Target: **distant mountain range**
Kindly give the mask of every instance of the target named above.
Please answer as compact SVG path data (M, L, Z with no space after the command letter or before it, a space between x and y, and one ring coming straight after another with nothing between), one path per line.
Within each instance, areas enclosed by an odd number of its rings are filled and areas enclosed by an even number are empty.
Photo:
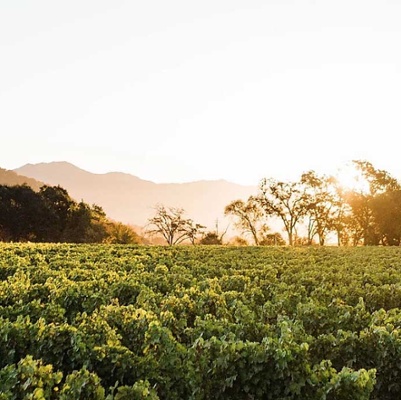
M257 192L257 186L244 186L223 180L209 181L200 181L185 183L157 184L153 182L144 180L129 174L118 172L112 172L104 174L96 174L86 171L66 162L53 162L49 163L28 164L14 170L16 174L24 176L21 180L33 179L40 182L31 181L26 183L30 185L45 183L51 185L59 185L66 189L75 200L83 200L88 203L94 203L101 206L109 217L118 221L139 226L146 226L148 218L154 216L154 206L159 203L169 207L180 207L184 209L187 217L214 230L217 220L221 231L229 224L229 220L224 217L224 207L235 199L246 199Z
M36 191L39 191L40 187L45 184L29 177L20 175L13 171L0 168L0 185L6 185L10 186L26 184Z

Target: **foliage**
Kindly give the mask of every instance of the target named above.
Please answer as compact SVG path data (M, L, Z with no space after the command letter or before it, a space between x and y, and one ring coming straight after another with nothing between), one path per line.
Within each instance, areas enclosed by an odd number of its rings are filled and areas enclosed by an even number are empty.
M222 239L218 234L217 232L208 232L201 238L200 243L202 245L222 245Z
M75 202L70 197L67 191L59 186L49 186L45 185L40 188L39 193L42 198L47 210L46 214L47 214L46 234L45 241L52 242L56 242L61 241L65 231L66 230L71 218L71 209L75 206Z
M401 189L383 193L377 195L372 199L371 204L372 216L376 226L379 242L384 245L392 245L399 246L401 243Z
M261 238L260 245L271 246L282 246L286 244L285 240L283 238L280 233L277 232L273 233L267 232L262 234Z
M58 372L53 372L53 367L50 365L43 365L42 360L35 360L29 355L19 361L17 367L13 364L7 366L0 370L0 399L53 399L60 383L62 378L62 373Z
M18 241L20 240L25 241L38 239L40 241L44 235L43 231L48 223L46 220L46 207L39 193L35 192L31 188L26 185L12 187L4 186L0 186L0 230L4 240Z
M64 242L81 243L99 243L103 242L124 244L129 243L139 243L140 239L134 230L126 225L108 220L102 208L96 205L89 205L82 201L78 203L71 198L66 190L59 186L53 186L43 185L37 192L26 185L14 186L0 185L0 241Z
M381 400L400 398L401 314L401 251L399 247L318 248L206 246L152 247L143 246L48 244L4 244L0 245L0 399L140 399L277 399L336 400L340 399Z
M132 386L120 386L116 395L113 400L158 400L159 398L157 394L155 389L151 388L149 382L141 380L137 382Z
M353 163L361 172L363 176L369 184L369 191L371 195L373 195L387 191L392 191L401 189L400 185L395 178L392 177L387 171L381 170L376 169L371 163L365 160L354 160Z
M97 400L105 400L105 391L101 384L100 380L96 374L90 372L84 368L79 371L75 371L68 375L62 388L60 392L60 400L80 399Z
M357 175L355 182L360 184L353 187L342 187L338 179L331 176L319 176L313 171L304 172L299 181L282 182L271 178L266 178L261 181L259 195L250 199L257 201L267 218L277 217L281 221L288 238L288 245L294 245L300 241L299 237L306 237L302 242L310 245L314 243L316 236L320 245L324 245L329 233L334 232L337 236L337 245L399 245L401 241L401 210L399 206L401 197L401 184L386 171L377 169L369 161L355 160L353 164ZM226 208L226 213L237 216L239 224L253 235L255 244L260 242L256 235L256 223L261 223L261 218L253 204L238 200L229 204ZM306 235L298 232L306 227Z
M107 237L104 241L111 244L138 244L142 243L142 239L136 232L133 228L127 225L120 222L110 221L106 225Z
M375 169L372 164L366 161L357 160L353 162L359 170L369 186L369 191L365 192L354 190L347 193L346 200L352 211L352 215L350 219L353 224L354 238L354 243L358 243L361 239L364 245L396 245L401 242L401 232L398 227L399 222L401 219L401 210L398 206L398 199L400 198L401 188L396 179L390 176L389 172Z
M0 187L0 239L7 241L59 242L91 243L103 241L107 235L104 227L105 215L101 207L95 205L90 206L82 201L78 203L71 199L66 190L58 186L53 187L45 185L37 192L25 185L17 186L4 186Z

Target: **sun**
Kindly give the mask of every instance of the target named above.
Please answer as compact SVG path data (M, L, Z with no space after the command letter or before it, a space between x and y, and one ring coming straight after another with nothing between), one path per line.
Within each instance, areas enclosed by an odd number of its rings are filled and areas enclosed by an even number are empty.
M338 169L335 177L341 188L346 191L353 191L361 193L369 193L369 183L363 175L361 171L351 164L348 164Z

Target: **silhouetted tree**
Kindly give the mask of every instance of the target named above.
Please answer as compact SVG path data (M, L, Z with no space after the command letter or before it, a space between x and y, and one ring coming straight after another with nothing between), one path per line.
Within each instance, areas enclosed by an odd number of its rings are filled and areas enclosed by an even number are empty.
M92 207L82 201L78 203L71 199L66 190L58 186L53 187L45 185L40 188L39 192L36 192L26 185L8 186L0 185L0 239L10 241L55 242L59 241L84 243L91 242L102 242L107 235L105 227L105 215L101 207L94 205Z
M67 242L79 243L83 243L87 242L87 238L89 234L89 229L91 222L91 216L90 209L88 205L81 201L80 203L74 204L70 211L70 215L68 220L67 225L63 233L62 241Z
M288 244L292 247L297 224L299 223L306 214L307 210L307 202L308 196L304 186L299 182L285 182L277 181L271 178L272 179L262 179L260 186L260 196L257 197L267 217L268 216L277 216L283 222L285 230L288 236Z
M202 238L200 241L200 244L203 245L222 245L222 239L218 234L217 232L207 232Z
M354 166L361 172L363 176L369 184L369 194L373 195L390 191L400 190L401 188L399 182L386 171L377 169L369 162L365 160L353 160Z
M265 225L264 218L264 212L256 198L251 195L245 203L243 200L237 200L233 201L225 207L224 215L230 215L236 217L235 227L241 230L242 233L249 233L252 237L255 245L259 245L260 237L260 233Z
M199 235L202 235L206 227L191 220L187 220L187 234L189 241L193 244L191 245L195 245Z
M184 210L181 208L175 208L173 207L167 208L163 205L158 205L155 207L156 215L148 220L148 224L147 233L150 235L161 234L170 246L175 245L189 239L193 243L194 243L196 236L200 233L203 228L203 226L199 224L195 224L191 219L184 218Z
M327 234L335 228L335 223L338 213L339 201L336 195L335 184L334 178L325 176L319 176L312 170L301 175L301 183L306 187L306 216L308 219L308 233L307 240L310 245L316 235L318 236L320 245L324 245Z
M382 215L387 214L391 209L394 212L395 203L389 203L389 199L398 197L390 194L401 190L399 183L387 171L375 169L370 162L366 161L356 160L354 164L368 184L369 187L368 191L354 189L347 192L345 198L351 209L352 216L349 219L352 223L353 230L354 244L358 243L357 239L361 239L364 245L377 245L381 243L385 235L381 230L381 220L386 217L380 215L380 209ZM390 208L386 211L379 205L384 203ZM393 222L396 223L397 219L396 217Z
M45 223L46 229L46 235L43 239L49 242L57 242L61 240L63 234L66 229L71 217L71 212L75 203L70 197L67 191L63 188L59 186L51 186L45 185L40 188L39 194L44 202L47 210Z
M44 233L45 228L44 224L46 216L46 209L39 194L26 185L9 186L3 185L0 188L0 228L2 232L2 236L12 241L36 241L41 240Z
M62 240L66 242L81 243L99 243L105 240L107 236L106 227L104 221L105 215L101 207L94 205L91 207L82 201L79 203L74 205L71 210L69 219L65 230L63 234Z
M401 190L392 190L377 195L372 199L371 204L372 214L374 221L376 231L380 244L384 245L399 246L401 243Z

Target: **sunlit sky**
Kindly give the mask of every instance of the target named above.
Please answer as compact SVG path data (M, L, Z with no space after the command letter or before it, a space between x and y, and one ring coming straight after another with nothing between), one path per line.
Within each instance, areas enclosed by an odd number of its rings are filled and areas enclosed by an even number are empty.
M186 0L110 1L0 0L0 131L1 137L0 168L14 169L27 163L67 161L92 172L122 171L157 182L179 182L203 179L226 179L238 183L255 185L262 178L293 179L311 168L323 173L330 172L353 159L365 159L401 179L400 149L398 142L401 131L401 1L305 0L213 0L191 1Z

